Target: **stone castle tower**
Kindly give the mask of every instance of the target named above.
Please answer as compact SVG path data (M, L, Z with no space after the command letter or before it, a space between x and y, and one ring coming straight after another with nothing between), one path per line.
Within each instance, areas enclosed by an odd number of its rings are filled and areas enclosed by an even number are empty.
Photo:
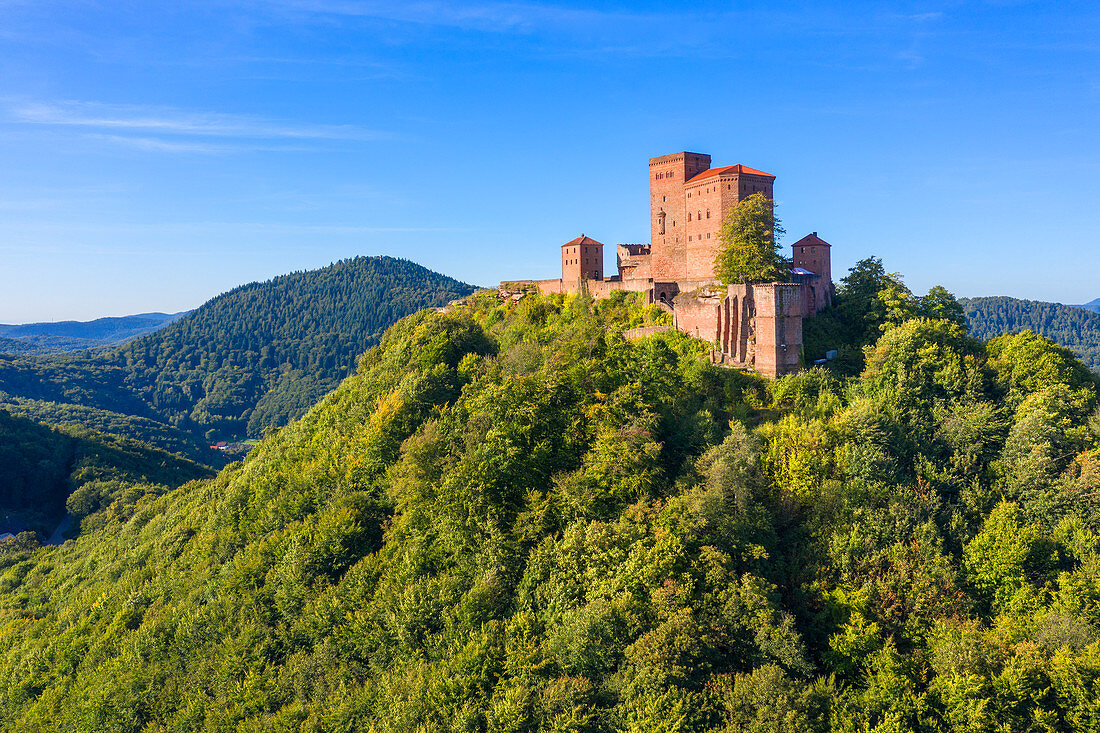
M582 234L582 235L562 245L562 283L570 283L566 290L573 292L580 290L583 283L588 280L600 281L604 278L603 244Z
M750 194L762 193L771 199L775 176L739 164L716 168L710 168L711 158L708 154L682 152L650 159L651 229L651 270L653 279L675 281L713 278L714 261L718 251L720 226L727 212Z

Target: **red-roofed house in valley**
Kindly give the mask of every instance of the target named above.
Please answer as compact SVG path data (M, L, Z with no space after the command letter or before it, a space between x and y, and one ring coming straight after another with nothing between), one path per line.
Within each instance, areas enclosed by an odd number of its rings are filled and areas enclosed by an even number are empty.
M672 312L678 328L715 344L714 360L752 369L772 377L798 370L801 357L801 319L818 313L832 302L834 290L831 278L831 246L814 233L795 243L791 282L720 286L714 275L715 260L721 246L721 226L727 214L744 199L758 193L772 199L775 175L740 164L712 168L709 154L681 152L650 159L651 236L649 244L617 244L617 275L604 278L603 244L583 234L562 245L562 278L521 283L547 293L588 293L594 297L606 297L613 290L635 291ZM513 283L502 283L501 289L521 298Z

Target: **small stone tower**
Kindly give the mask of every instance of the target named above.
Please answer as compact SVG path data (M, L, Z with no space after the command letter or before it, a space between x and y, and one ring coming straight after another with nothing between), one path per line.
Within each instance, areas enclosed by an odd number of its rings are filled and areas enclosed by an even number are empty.
M792 277L795 281L804 283L808 287L807 297L803 298L804 315L812 316L831 304L835 294L831 276L831 245L819 237L816 231L793 243Z
M581 236L562 245L562 282L561 286L563 292L577 292L582 290L584 280L602 280L604 276L603 253L603 244L582 234Z

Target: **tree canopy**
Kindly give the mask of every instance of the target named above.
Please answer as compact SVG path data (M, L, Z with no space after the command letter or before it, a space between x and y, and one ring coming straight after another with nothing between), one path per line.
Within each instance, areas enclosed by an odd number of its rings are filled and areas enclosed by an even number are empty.
M715 276L724 284L748 282L785 281L789 275L789 263L782 254L779 241L784 232L774 213L774 202L761 192L749 196L730 209L722 223L719 235L720 243L715 264Z

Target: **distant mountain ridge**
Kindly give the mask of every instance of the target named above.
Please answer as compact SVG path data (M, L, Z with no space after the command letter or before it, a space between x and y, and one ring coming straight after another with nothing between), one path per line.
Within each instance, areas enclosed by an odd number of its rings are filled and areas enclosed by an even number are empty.
M151 332L170 324L189 314L191 310L170 314L155 312L116 317L107 317L86 321L41 322L24 324L0 324L0 353L39 354L63 351L71 351L115 345Z
M1089 307L1095 305L1100 309L1100 299L1084 306L1074 306L1046 302L1017 299L1005 296L964 298L959 301L963 306L970 334L984 341L1002 334L1019 332L1026 329L1050 339L1070 349L1095 372L1100 372L1100 314Z
M1087 310L1094 312L1100 313L1100 298L1098 298L1085 304L1077 305L1071 307L1079 308Z

